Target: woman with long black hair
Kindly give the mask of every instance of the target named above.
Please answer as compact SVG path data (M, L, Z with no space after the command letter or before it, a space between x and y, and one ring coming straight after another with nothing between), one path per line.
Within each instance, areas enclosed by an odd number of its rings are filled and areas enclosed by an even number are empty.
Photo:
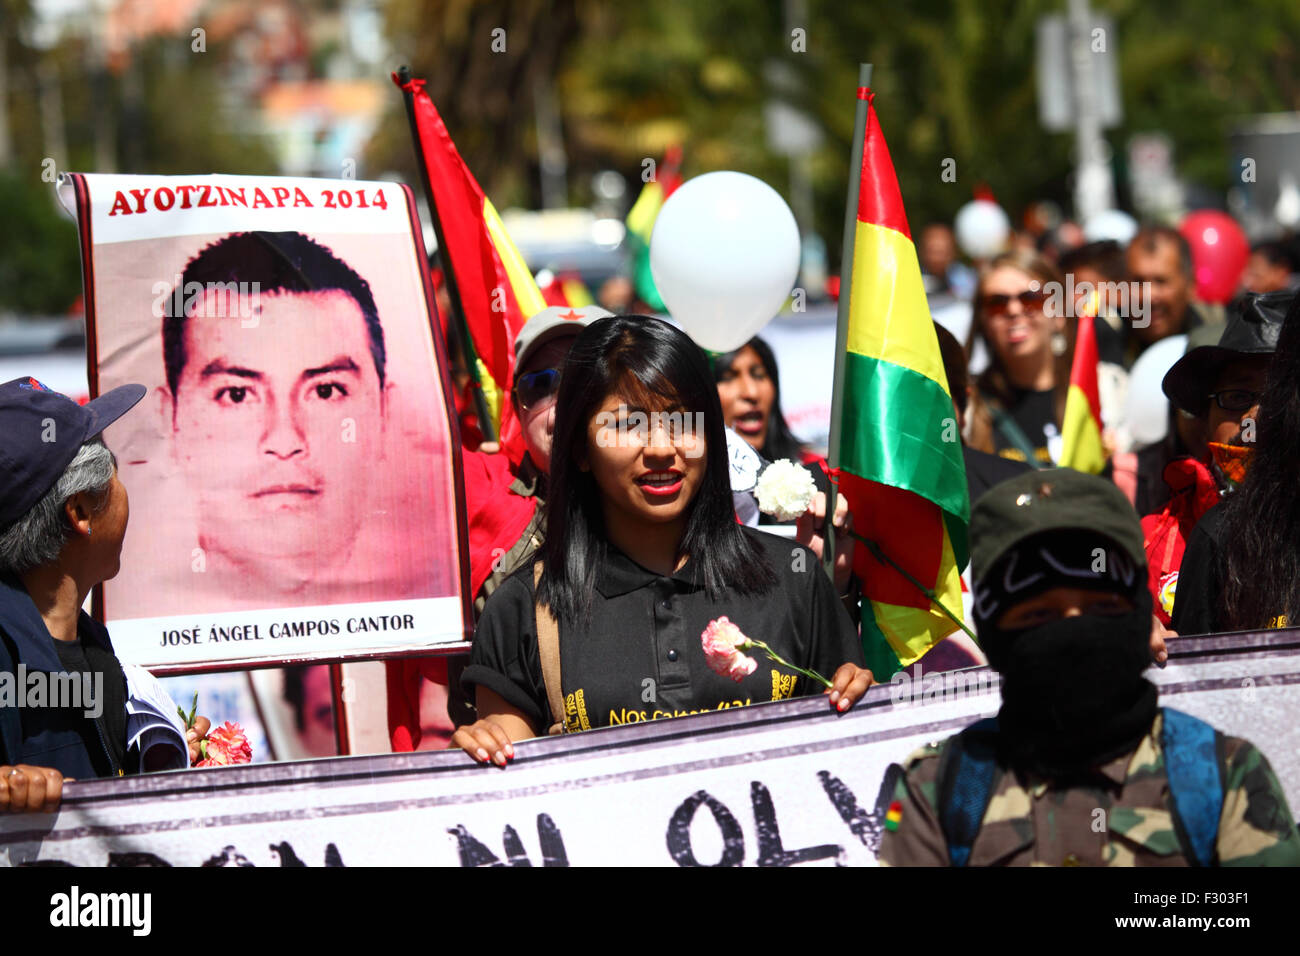
M714 357L712 364L725 424L736 432L768 461L787 459L802 465L810 474L818 492L826 496L830 490L829 477L822 458L812 452L792 433L781 407L779 370L773 350L762 338L755 336L738 349ZM794 519L784 522L762 513L758 524L794 524Z
M1300 296L1295 296L1288 309L1259 403L1256 442L1246 465L1244 479L1234 493L1204 515L1191 534L1180 572L1172 626L1180 634L1286 627L1300 621L1300 479ZM1244 440L1249 419L1242 419Z
M730 489L722 412L705 355L686 335L665 322L637 315L595 321L574 343L562 371L552 452L547 536L542 562L509 578L488 601L475 634L471 663L462 681L476 697L480 721L458 731L451 741L482 762L506 763L513 754L511 742L559 729L578 730L709 711L822 691L800 668L831 676L830 705L842 712L872 683L856 631L814 553L798 544L737 524ZM769 646L792 667L757 652L725 660L706 652L702 635L735 634L728 625Z
M779 371L773 350L761 337L755 336L736 350L717 356L713 363L725 424L737 432L769 461L782 459L801 460L806 452L804 446L792 433L781 409Z

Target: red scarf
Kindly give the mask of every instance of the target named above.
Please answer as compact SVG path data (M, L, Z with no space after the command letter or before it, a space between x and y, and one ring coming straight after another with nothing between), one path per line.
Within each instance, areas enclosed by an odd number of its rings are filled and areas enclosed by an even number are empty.
M1144 517L1141 521L1149 569L1149 586L1153 599L1154 612L1165 625L1169 624L1173 608L1178 575L1188 536L1202 516L1220 501L1219 490L1213 474L1207 465L1191 457L1173 460L1165 468L1163 478L1173 491L1173 496L1161 512Z

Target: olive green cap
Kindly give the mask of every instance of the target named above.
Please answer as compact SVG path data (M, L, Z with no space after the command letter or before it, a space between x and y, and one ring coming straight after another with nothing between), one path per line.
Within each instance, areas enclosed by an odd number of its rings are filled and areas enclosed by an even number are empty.
M1090 531L1105 537L1130 555L1137 566L1146 567L1143 532L1137 516L1124 494L1110 480L1065 468L1055 468L1027 472L997 484L980 497L973 509L969 529L972 580L977 584L998 561L1022 541L1044 532L1074 530Z

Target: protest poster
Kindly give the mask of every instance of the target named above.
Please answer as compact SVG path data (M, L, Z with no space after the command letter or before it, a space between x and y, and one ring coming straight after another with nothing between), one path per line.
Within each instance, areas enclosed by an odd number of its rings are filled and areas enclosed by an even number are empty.
M61 196L77 215L81 237L91 395L134 381L150 390L144 402L104 433L133 506L119 573L104 584L97 605L121 658L165 673L294 660L334 660L418 651L465 639L463 488L446 360L431 318L435 315L420 229L409 188L389 182L216 176L125 176L69 174L60 183Z
M67 785L59 813L0 816L0 864L341 866L626 865L874 865L898 764L920 745L950 735L999 707L998 678L987 668L905 677L874 688L846 714L835 715L822 697L759 704L518 743L516 758L506 770L476 765L460 751L424 752L201 770ZM1169 666L1148 672L1161 691L1161 703L1201 717L1227 733L1252 740L1270 760L1293 806L1300 805L1300 717L1294 686L1300 679L1300 631L1271 632L1173 640Z

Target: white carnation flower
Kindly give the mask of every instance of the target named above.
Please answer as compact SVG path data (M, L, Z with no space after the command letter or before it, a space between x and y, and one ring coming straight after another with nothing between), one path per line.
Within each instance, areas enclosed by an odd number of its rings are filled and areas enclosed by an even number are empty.
M816 487L808 470L786 458L767 465L759 478L754 493L761 511L781 521L786 521L797 518L806 511L812 500Z

